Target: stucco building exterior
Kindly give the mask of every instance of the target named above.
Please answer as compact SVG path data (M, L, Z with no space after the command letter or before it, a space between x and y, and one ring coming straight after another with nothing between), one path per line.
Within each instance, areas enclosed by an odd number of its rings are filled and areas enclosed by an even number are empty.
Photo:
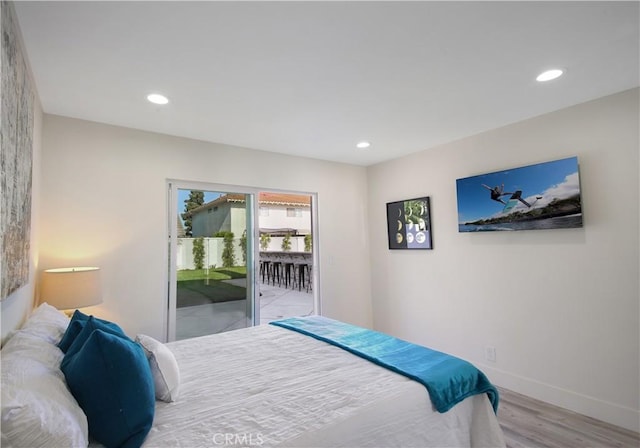
M282 236L288 233L293 236L311 234L311 197L306 195L261 192L259 196L259 223L260 233L272 236ZM223 195L188 212L186 216L192 217L192 237L210 237L221 231L230 231L238 238L246 231L246 199L244 194L231 193Z

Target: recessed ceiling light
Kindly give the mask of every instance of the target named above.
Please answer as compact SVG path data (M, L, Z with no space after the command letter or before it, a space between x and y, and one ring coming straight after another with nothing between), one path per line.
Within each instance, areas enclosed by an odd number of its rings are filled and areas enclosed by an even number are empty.
M536 79L538 82L542 82L549 81L555 79L559 77L563 74L563 71L559 69L553 69L544 72L539 75Z
M370 147L371 145L371 143L366 141L361 141L356 144L356 147L359 149L366 149Z
M147 96L147 100L155 104L163 105L168 103L169 102L168 98L163 95L159 94L151 94Z

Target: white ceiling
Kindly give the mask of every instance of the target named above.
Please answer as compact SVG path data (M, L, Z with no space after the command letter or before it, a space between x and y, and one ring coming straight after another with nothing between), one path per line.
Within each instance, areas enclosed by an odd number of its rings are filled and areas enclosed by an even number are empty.
M207 141L366 166L640 85L639 2L151 2L45 2L17 2L15 6L44 112ZM565 76L542 85L534 80L541 71L552 67L564 68ZM170 104L162 107L147 103L145 96L158 91L170 97ZM367 152L354 148L361 139L373 143Z

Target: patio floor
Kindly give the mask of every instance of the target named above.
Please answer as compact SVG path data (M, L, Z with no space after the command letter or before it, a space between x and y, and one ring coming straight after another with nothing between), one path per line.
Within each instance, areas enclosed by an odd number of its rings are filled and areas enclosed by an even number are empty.
M176 339L178 340L242 328L246 326L245 312L246 300L239 300L230 302L216 303L178 308L176 312ZM263 295L259 297L260 309L260 323L265 324L271 321L288 317L309 315L313 313L314 309L313 293L291 289L259 283L260 291ZM245 286L245 279L236 279L226 281L240 286Z

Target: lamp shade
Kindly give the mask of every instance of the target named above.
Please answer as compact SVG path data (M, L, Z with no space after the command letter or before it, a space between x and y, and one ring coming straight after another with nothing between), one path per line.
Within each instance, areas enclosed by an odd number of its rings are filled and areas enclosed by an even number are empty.
M45 302L61 310L78 308L96 305L102 303L101 285L100 278L100 269L96 267L75 267L71 268L50 269L43 272L40 296L40 301Z

